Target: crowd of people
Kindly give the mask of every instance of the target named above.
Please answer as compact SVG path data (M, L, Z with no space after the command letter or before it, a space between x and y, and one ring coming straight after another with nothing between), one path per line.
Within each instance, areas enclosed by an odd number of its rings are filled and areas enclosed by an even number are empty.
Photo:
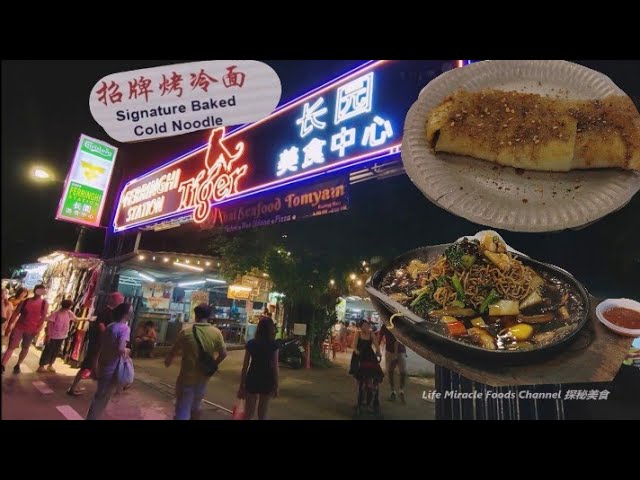
M129 326L134 316L133 307L120 292L112 292L94 319L79 318L72 312L72 301L64 299L57 310L47 316L49 307L45 298L46 290L45 285L36 285L30 297L26 289L18 288L10 298L2 288L2 311L3 335L8 337L8 345L2 357L2 373L16 349L21 348L12 373L19 374L21 365L41 330L45 327L45 340L39 363L38 373L55 372L54 363L69 332L72 322L91 320L86 336L86 349L80 368L66 393L73 396L82 395L84 390L78 386L83 379L97 380L97 387L87 414L87 420L101 419L114 392L124 390L133 382L132 354L151 358L157 339L154 322L147 321L139 326L132 340ZM180 368L176 383L175 420L195 420L201 418L201 406L209 382L227 355L224 338L219 329L209 323L212 313L211 307L201 303L194 309L195 323L184 325L164 362L166 367L171 367L176 356L181 356ZM356 413L362 413L367 407L374 413L380 411L379 387L385 376L381 368L381 344L385 344L386 369L391 390L390 400L405 402L406 360L406 349L384 325L379 332L374 332L370 321L362 320L354 331L352 346L353 352L349 373L355 378L357 387ZM244 404L244 419L266 419L271 399L278 396L279 384L279 344L276 340L276 328L270 310L266 309L258 321L254 339L247 340L237 396ZM396 390L396 368L399 372L399 390ZM343 328L340 334L344 335L348 329Z

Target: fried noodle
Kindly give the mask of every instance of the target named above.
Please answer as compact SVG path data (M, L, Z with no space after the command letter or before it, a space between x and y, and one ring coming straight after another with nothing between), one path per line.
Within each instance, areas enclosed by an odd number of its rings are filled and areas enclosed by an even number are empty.
M450 277L457 275L460 280L467 299L476 308L482 303L490 288L495 288L503 299L521 301L534 291L536 284L531 282L537 275L532 269L513 257L511 253L506 253L510 258L510 268L505 271L501 270L495 265L483 257L469 269L457 271L450 265L445 257L441 256L434 262L428 264L427 270L421 273L427 283L438 279L444 275ZM434 293L433 297L441 306L447 306L456 300L456 292L448 281L445 285L438 287Z

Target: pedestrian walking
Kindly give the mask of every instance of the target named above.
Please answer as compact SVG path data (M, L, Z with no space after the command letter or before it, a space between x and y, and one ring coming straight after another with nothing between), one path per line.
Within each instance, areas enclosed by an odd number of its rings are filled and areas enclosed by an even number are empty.
M248 341L246 345L238 398L246 400L245 413L245 419L252 420L257 407L258 420L266 420L270 399L278 396L279 384L278 346L275 340L275 326L271 318L265 316L259 321L254 338Z
M33 341L37 337L41 330L46 318L48 307L47 303L43 296L46 292L45 285L39 284L34 289L34 296L23 301L19 304L11 316L8 327L10 330L13 324L16 324L11 332L7 349L2 358L2 372L4 373L5 368L15 349L21 346L17 364L14 366L13 373L18 375L21 371L20 366L26 357Z
M4 327L4 336L8 337L11 333L12 328L13 326L10 322L11 316L20 303L21 303L27 298L29 293L28 288L20 287L15 290L15 294L9 297L5 306L6 311L5 314L6 325Z
M191 327L186 327L180 332L172 349L165 359L165 366L169 367L177 354L181 353L182 357L180 371L176 383L175 420L199 420L201 413L201 403L205 395L208 382L217 369L219 365L227 356L226 348L222 334L218 328L208 323L211 312L211 308L204 303L197 306L194 310L196 321Z
M70 309L73 304L71 300L66 299L61 302L60 308L49 316L47 320L45 346L42 352L37 373L43 373L48 372L55 373L54 364L64 340L68 337L70 323L80 321Z
M369 406L375 414L379 412L379 385L384 377L382 370L379 364L381 358L379 344L377 338L371 330L371 324L366 320L361 320L360 325L360 329L356 334L354 338L352 347L354 351L352 356L351 365L349 373L353 375L356 379L358 392L357 401L356 414L362 413L365 406Z
M385 342L385 364L391 390L390 401L395 401L398 397L395 386L395 370L398 369L399 373L399 398L402 403L405 403L405 392L404 392L407 374L407 358L406 347L399 342L387 327L383 325L379 333L381 342Z
M99 312L95 321L91 322L87 334L87 345L84 358L70 388L68 389L67 394L74 396L81 395L82 391L78 389L78 384L82 379L91 378L97 379L96 372L97 364L100 352L101 338L106 329L113 321L113 312L115 308L124 302L124 296L119 292L112 292L109 296L105 308Z
M120 362L129 361L129 351L126 347L131 333L128 324L133 315L133 306L128 303L122 303L112 310L113 321L102 334L101 338L97 369L98 386L87 415L87 420L100 420L113 394L119 385L117 374Z

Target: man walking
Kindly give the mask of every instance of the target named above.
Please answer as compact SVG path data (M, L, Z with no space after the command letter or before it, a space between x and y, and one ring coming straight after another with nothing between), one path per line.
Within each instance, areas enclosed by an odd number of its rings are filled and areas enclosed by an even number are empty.
M200 406L206 392L206 387L211 376L206 374L200 360L203 353L212 357L215 369L226 358L227 354L223 337L221 331L208 323L211 312L211 308L204 303L197 306L194 310L196 320L193 326L184 328L178 335L175 345L165 360L165 366L169 368L175 355L181 352L182 356L181 367L176 384L176 397L175 420L196 420L200 418ZM218 355L213 358L214 354Z
M5 367L12 355L15 349L21 346L21 350L19 354L18 361L13 370L14 375L21 372L20 366L26 357L33 341L39 334L44 323L48 312L48 305L46 301L43 297L46 292L45 286L40 284L35 286L34 291L34 296L23 301L18 306L11 316L7 327L9 330L15 321L15 326L10 336L8 347L2 358L2 372L4 373Z
M400 384L399 397L401 402L405 404L405 395L404 391L407 373L407 356L405 346L398 342L394 335L387 328L384 324L379 332L381 340L385 342L385 361L386 369L390 384L391 392L390 401L395 401L398 396L395 389L395 369L398 368L400 376Z

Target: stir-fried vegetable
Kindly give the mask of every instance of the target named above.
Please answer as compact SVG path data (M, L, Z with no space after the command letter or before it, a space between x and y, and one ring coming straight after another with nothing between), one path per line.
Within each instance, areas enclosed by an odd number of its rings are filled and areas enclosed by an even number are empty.
M490 305L492 305L496 303L500 300L500 296L496 290L495 289L491 289L491 290L487 296L484 300L480 307L480 313L484 314L488 309Z
M533 332L533 327L527 324L518 324L501 331L500 334L503 335L508 334L517 340L522 341L526 340L532 336Z
M457 298L458 301L463 302L463 306L466 305L467 301L466 296L464 292L464 289L460 280L457 276L458 275L454 275L454 276L450 278L451 283L456 292Z
M527 308L538 304L542 302L543 300L540 294L536 291L532 293L523 300L520 304L520 309L522 310Z
M441 322L446 324L449 323L453 323L458 322L458 319L454 317L446 315L445 315L440 318Z
M563 305L558 311L559 314L562 319L566 321L567 320L569 320L570 316L569 312L566 306Z
M476 262L478 258L474 255L473 255L466 254L462 256L460 261L463 266L467 269L471 268Z
M478 317L471 320L471 324L475 327L486 327L486 323L484 321L481 317Z
M496 253L488 251L485 251L484 254L487 258L501 270L504 271L508 270L511 266L511 260L509 256L505 253Z
M463 323L459 321L456 320L455 322L449 323L446 324L449 334L453 336L459 336L463 335L467 333L467 331Z
M428 316L429 312L439 307L439 304L433 300L432 295L428 292L424 292L419 296L411 302L410 306L415 313L420 316L424 317Z
M518 315L518 321L521 322L531 324L546 323L551 321L554 317L554 313L545 313L547 314L533 315L526 316L524 315Z
M489 306L489 316L506 316L517 315L520 313L519 306L517 301L509 300L501 300L496 303Z
M454 243L447 248L444 253L445 256L450 265L454 268L462 268L462 257L466 254L459 243Z
M480 344L484 348L491 350L496 350L496 345L495 345L493 336L484 328L478 327L473 327L469 329L468 328L467 332L475 342Z
M529 350L533 348L534 346L533 344L527 341L519 341L521 342L511 343L506 345L506 349L509 350Z
M461 308L449 306L440 309L434 310L429 314L433 317L440 317L444 315L447 315L455 317L470 317L476 315L476 313L473 309L469 308Z

